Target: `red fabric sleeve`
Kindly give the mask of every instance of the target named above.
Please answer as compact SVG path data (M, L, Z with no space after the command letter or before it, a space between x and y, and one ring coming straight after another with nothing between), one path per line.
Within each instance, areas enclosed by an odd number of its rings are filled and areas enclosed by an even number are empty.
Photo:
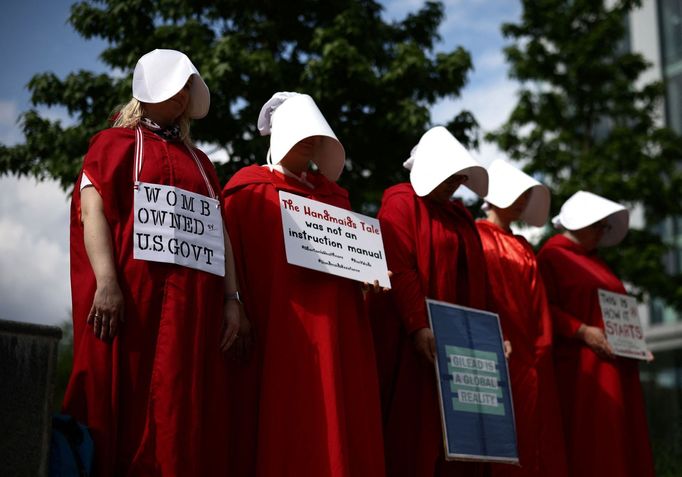
M547 297L547 292L535 253L529 242L523 236L515 236L525 249L530 257L528 264L530 293L533 316L539 317L537 333L535 340L535 350L547 349L552 346L554 329L550 307Z
M560 290L558 286L560 282L556 274L561 272L554 269L551 251L546 250L544 260L538 260L539 269L544 283L552 317L556 332L565 337L574 337L583 322L571 314L566 312L556 305L559 301Z
M402 321L408 334L422 328L428 327L428 321L425 301L426 297L422 287L417 268L416 247L413 234L417 233L415 225L415 208L413 198L407 195L393 195L383 203L379 216L387 259L388 268L393 272L391 279L393 298Z
M109 189L115 189L123 183L129 183L132 187L133 177L133 165L134 131L122 128L109 128L92 137L88 151L84 157L83 170L101 195L107 195L114 192Z
M531 291L533 311L534 316L539 317L537 338L535 343L536 349L545 349L551 347L553 340L553 330L551 312L546 293L546 288L537 266L532 269L531 278Z

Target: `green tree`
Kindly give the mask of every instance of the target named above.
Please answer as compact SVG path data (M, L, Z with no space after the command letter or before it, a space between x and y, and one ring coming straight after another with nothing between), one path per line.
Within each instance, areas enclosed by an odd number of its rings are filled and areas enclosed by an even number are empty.
M669 216L682 215L682 171L679 166L682 155L682 141L670 130L659 126L657 119L661 114L662 85L658 83L642 84L639 77L650 66L639 54L631 53L627 43L627 13L641 2L637 0L619 0L607 8L601 0L523 0L523 13L519 24L504 24L501 31L514 42L505 51L510 67L510 75L521 83L518 101L506 123L488 137L513 159L523 161L528 172L540 174L553 190L552 212L556 213L563 202L578 189L588 190L625 204L641 206L647 225L657 224ZM603 252L622 278L682 309L682 275L667 276L663 271L663 258L670 249L650 228L646 230L632 230L621 245Z
M348 161L341 183L351 190L351 197L370 212L386 186L405 178L401 163L430 122L429 107L442 98L458 96L471 67L470 55L460 47L448 52L436 52L437 29L443 17L443 4L431 0L399 22L386 22L381 18L382 6L374 0L208 0L88 0L72 5L70 23L84 38L103 37L109 44L100 57L112 69L111 74L94 74L83 70L60 79L50 72L34 76L28 85L34 107L21 117L26 143L11 148L0 146L0 172L57 178L66 189L73 183L91 135L106 127L112 109L130 98L130 74L139 56L157 47L184 50L202 73L213 94L209 116L193 125L193 139L226 148L232 160L218 169L222 180L244 165L264 161L268 141L257 137L256 119L263 103L276 91L297 91L312 94L347 150ZM476 145L478 130L473 115L464 111L453 117L446 126L463 141ZM39 116L35 106L65 106L77 124L67 127Z

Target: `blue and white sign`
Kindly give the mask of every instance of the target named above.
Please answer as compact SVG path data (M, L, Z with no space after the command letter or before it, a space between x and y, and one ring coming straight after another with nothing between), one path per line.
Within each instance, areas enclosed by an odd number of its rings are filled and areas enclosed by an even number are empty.
M499 319L497 314L427 299L429 318L436 342L436 364L446 460L468 460L510 463L518 463L518 455L512 398L508 371Z

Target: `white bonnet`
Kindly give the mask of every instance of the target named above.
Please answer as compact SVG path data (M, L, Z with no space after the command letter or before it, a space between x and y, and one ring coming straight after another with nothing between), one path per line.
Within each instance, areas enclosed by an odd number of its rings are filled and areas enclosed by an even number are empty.
M512 205L526 190L531 190L531 195L520 219L530 225L539 227L545 224L549 213L550 203L550 192L548 188L532 177L503 160L497 159L488 167L489 185L488 194L485 198L486 202L503 209Z
M132 96L143 103L158 103L168 100L179 92L185 85L190 77L194 76L190 89L190 97L187 109L189 116L195 120L204 117L208 112L210 104L210 91L195 66L185 54L175 50L163 49L156 49L144 55L138 60L133 74L132 89Z
M557 228L562 228L572 231L581 229L607 218L610 228L605 231L598 245L603 246L615 245L622 241L627 233L629 224L629 211L622 205L587 191L578 191L567 200L562 206L560 213L552 219L552 224Z
M292 92L277 92L263 106L258 117L258 128L261 135L271 135L270 143L269 160L273 164L278 164L295 145L306 138L318 136L320 140L316 145L311 159L317 166L321 173L331 181L337 181L343 169L345 161L345 150L312 98L308 95Z
M488 188L488 176L486 170L477 162L454 136L445 127L437 126L424 133L419 142L412 150L411 158L403 164L406 168L410 168L410 181L417 195L422 197L427 195L448 178L454 174L463 174L469 176L464 185L480 196L486 196Z

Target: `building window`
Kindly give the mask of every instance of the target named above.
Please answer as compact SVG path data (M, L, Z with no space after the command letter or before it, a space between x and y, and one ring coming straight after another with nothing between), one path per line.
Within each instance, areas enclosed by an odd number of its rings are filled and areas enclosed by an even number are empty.
M682 0L659 0L659 10L660 40L663 75L666 85L666 113L667 125L678 133L682 135Z
M682 136L682 0L658 0L658 16L662 70L662 74L665 84L665 105L666 125ZM672 247L665 258L664 269L669 274L678 274L682 272L682 217L671 217L663 221L656 229L664 242ZM670 324L681 320L682 316L660 299L653 299L650 307L652 324Z
M663 48L663 61L666 77L668 74L668 68L677 66L679 68L682 61L682 0L659 0L661 32L661 44Z

